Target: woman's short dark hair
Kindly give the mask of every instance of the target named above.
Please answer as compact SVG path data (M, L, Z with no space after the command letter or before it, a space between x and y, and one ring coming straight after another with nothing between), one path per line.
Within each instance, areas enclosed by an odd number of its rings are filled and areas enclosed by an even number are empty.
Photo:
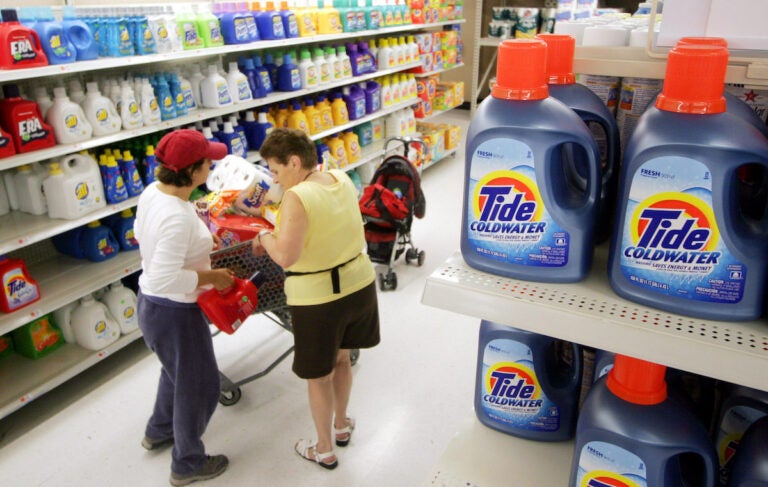
M281 165L287 165L289 157L293 155L298 156L301 161L302 168L307 169L316 169L318 162L317 151L315 146L306 133L300 130L284 128L275 128L269 135L263 143L259 151L262 158L266 160L271 159L275 160Z
M193 182L192 175L197 169L198 171L206 160L202 159L176 172L160 164L157 169L155 175L156 179L162 183L174 186L181 187L190 186Z

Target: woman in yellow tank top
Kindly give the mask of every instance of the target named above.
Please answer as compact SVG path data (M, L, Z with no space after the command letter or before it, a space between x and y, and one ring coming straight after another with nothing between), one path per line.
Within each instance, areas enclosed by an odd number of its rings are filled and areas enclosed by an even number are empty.
M253 242L254 254L265 252L286 271L285 292L291 312L295 345L293 371L308 382L309 401L318 441L298 440L295 451L302 457L328 469L334 468L339 464L332 445L345 446L349 444L355 422L346 415L352 384L350 349L373 347L379 343L379 321L374 269L365 252L363 222L358 206L357 191L348 176L341 170L318 172L316 147L302 131L287 129L274 129L259 150L284 192L274 233L263 231Z

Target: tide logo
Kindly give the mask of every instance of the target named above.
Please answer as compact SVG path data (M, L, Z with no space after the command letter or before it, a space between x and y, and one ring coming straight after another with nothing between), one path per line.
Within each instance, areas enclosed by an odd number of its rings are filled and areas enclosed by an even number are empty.
M715 252L719 239L719 233L712 208L702 200L694 196L681 193L659 193L640 203L629 221L631 239L634 244L626 247L623 252L625 257L648 261L708 265L717 264L721 253Z
M579 487L640 487L637 483L621 475L607 471L598 470L587 473L581 480Z
M472 200L474 219L470 225L472 231L495 233L539 234L545 232L546 222L541 222L544 206L537 185L529 177L514 171L503 170L491 172L480 180L475 188Z
M81 182L76 185L75 190L75 195L77 200L82 201L87 199L89 195L89 189L87 183Z
M485 376L485 389L488 393L484 395L483 400L487 403L514 408L540 408L542 403L540 386L534 371L523 365L513 362L499 362L490 367Z
M25 277L21 274L12 274L6 278L5 291L7 296L13 300L20 299L24 293L24 292L27 287L28 283Z

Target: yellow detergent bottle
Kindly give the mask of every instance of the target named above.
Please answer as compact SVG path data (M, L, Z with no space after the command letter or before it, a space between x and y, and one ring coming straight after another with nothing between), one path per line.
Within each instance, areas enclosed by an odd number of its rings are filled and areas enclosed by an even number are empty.
M290 115L290 111L288 109L288 104L282 101L279 105L277 113L275 116L275 122L274 126L278 128L288 128L288 119Z
M347 156L348 161L351 165L356 162L360 159L362 150L360 146L359 141L357 134L352 131L344 132L341 137L344 142L345 149Z
M310 132L307 119L301 108L301 103L297 100L292 101L292 110L289 115L287 120L287 124L288 128L300 130L304 132L308 135L310 135Z
M326 2L323 8L318 10L317 17L317 30L318 34L334 34L343 32L343 26L341 20L339 11L335 8L333 6L331 2Z
M333 113L331 105L324 94L319 96L316 105L317 110L320 112L322 129L323 131L332 129L334 126Z
M307 120L310 135L314 135L323 131L323 126L322 121L321 112L315 105L314 101L307 98L304 109L304 114Z
M343 125L349 123L349 117L347 108L346 104L342 98L341 93L336 93L332 95L333 97L333 101L331 104L333 121L335 126Z
M326 144L329 148L335 162L339 168L344 167L348 164L348 159L344 142L338 135L336 135L327 139Z

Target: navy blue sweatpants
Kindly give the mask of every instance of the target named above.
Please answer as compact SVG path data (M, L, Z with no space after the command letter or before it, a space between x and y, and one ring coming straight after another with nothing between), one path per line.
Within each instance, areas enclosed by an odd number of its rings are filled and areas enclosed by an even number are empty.
M179 474L188 474L202 466L206 459L204 446L201 438L217 405L220 392L220 380L209 327L197 303L180 303L160 298L145 296L140 293L138 299L138 320L146 345L159 357L162 367L154 410L146 428L146 436L152 439L174 438L171 470Z

